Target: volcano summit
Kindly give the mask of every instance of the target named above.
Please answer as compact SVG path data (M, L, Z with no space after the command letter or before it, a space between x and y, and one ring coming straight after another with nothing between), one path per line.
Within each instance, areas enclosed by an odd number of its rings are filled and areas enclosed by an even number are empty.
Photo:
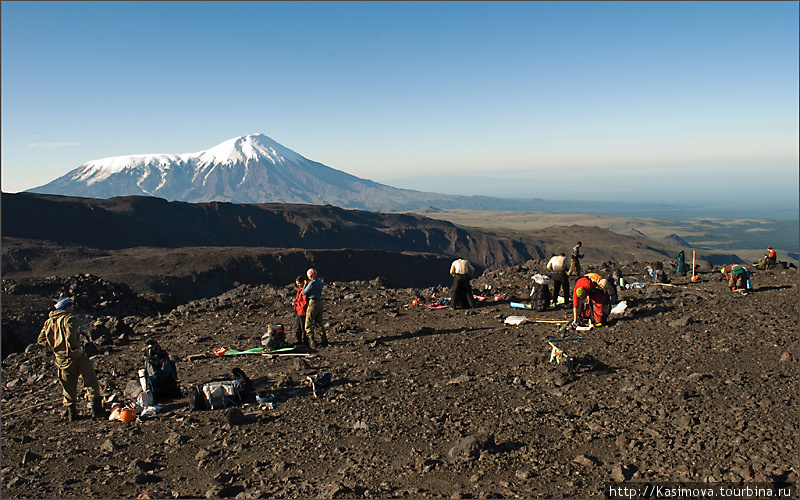
M460 197L395 188L357 177L306 158L262 134L237 137L201 152L180 154L149 154L112 157L90 161L49 183L29 190L38 193L95 198L138 195L159 197L172 201L198 202L223 201L238 203L264 203L268 202L336 205L345 208L392 211L415 209L435 201L443 207L463 206L483 197Z

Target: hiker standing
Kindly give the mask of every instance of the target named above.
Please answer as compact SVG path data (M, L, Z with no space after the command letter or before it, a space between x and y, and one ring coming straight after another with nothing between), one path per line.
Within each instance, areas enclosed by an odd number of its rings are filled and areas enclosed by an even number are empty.
M307 345L308 343L308 337L305 330L306 316L308 304L308 298L302 293L305 286L308 282L306 278L302 276L298 276L295 281L298 288L295 297L292 302L294 308L296 312L295 321L295 343Z
M452 262L450 270L450 274L455 278L451 290L451 309L470 308L475 307L475 301L472 292L470 281L475 270L468 260L461 258Z
M580 254L580 249L582 245L582 242L578 241L572 251L570 263L570 267L567 273L569 275L575 275L580 276L582 272L581 269L581 265L580 260L585 256L582 254Z
M329 345L322 319L323 311L323 305L321 295L324 284L322 280L318 278L318 274L315 269L311 268L307 271L307 276L310 281L305 286L301 292L308 300L305 321L305 329L309 346L314 350L317 346L326 347ZM319 330L319 341L318 343L314 331Z
M79 334L79 320L73 313L75 304L68 298L62 298L55 305L55 310L51 311L41 330L37 340L38 344L49 347L55 353L55 363L58 370L58 376L62 389L63 403L66 408L64 415L70 423L79 419L76 407L78 379L82 380L87 396L90 401L89 407L94 418L101 418L105 417L99 385L95 370L92 363L81 349Z
M553 291L552 295L554 307L557 303L560 288L562 291L565 306L571 299L569 285L569 279L566 272L567 268L566 263L566 257L564 253L551 258L546 267L548 271L552 272L551 278L553 282Z

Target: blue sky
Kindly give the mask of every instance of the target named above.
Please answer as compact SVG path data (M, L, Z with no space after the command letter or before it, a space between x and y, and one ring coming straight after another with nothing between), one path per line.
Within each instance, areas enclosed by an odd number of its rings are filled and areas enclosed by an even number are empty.
M239 135L262 133L304 156L348 173L398 187L446 193L521 197L677 201L704 198L738 202L750 195L774 203L798 204L799 2L103 2L2 2L2 191L16 192L42 185L90 160L119 155L197 152Z

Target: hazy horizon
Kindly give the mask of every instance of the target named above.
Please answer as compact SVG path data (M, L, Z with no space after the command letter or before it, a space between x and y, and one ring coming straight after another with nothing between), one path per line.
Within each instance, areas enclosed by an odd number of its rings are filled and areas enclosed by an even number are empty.
M727 200L732 207L761 198L789 204L798 198L800 59L798 2L67 2L1 2L2 162L0 185L5 192L18 192L46 184L89 161L112 156L196 152L245 134L263 133L309 159L356 176L389 185L434 192L555 199L613 199L715 203Z

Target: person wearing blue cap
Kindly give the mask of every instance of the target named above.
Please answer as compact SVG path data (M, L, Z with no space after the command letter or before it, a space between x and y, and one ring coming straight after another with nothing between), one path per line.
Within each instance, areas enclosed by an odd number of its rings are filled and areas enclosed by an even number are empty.
M81 349L78 318L73 314L74 304L70 298L61 298L55 305L55 310L50 312L38 337L37 343L44 346L48 346L55 354L55 361L62 390L63 403L66 408L65 418L71 422L79 418L76 407L78 380L81 379L90 402L89 407L94 418L105 418L105 412L102 405L102 398L96 373L92 363Z

